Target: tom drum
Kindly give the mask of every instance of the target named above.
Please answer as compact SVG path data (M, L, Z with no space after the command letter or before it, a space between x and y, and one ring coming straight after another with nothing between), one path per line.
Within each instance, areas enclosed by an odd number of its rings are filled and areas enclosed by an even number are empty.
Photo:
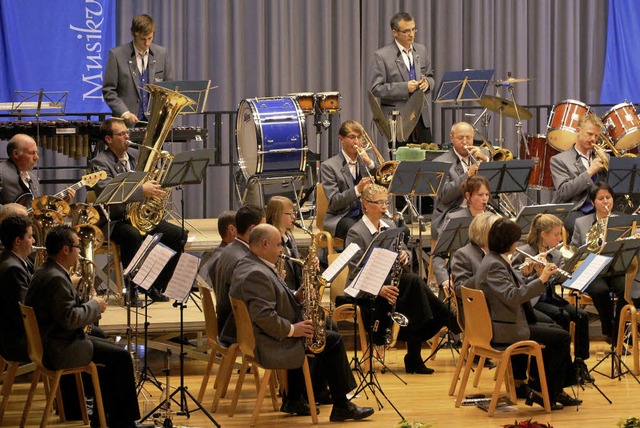
M565 100L554 106L548 120L547 133L548 143L557 150L563 151L571 148L577 139L577 126L580 118L590 111L590 107L580 101L572 100Z

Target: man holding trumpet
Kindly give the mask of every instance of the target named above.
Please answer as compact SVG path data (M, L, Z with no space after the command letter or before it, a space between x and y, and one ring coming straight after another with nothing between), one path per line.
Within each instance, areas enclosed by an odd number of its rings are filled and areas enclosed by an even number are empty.
M348 231L362 216L362 211L359 199L364 187L372 182L370 176L375 173L377 165L362 148L362 144L365 132L361 124L354 120L347 120L340 126L338 138L343 149L339 153L323 162L321 166L321 181L329 204L322 228L338 238L344 239Z

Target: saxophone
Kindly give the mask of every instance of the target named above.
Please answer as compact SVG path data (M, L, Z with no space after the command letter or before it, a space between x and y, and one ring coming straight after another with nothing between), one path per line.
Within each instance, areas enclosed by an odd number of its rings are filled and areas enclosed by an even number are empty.
M161 183L173 161L173 155L166 151L162 151L162 146L166 137L171 130L171 126L182 109L194 103L191 99L177 92L155 85L146 85L145 87L150 93L152 108L147 130L142 145L147 149L141 150L136 171L148 172L143 182L154 181ZM165 208L170 196L171 189L165 189L165 195L161 197L150 197L141 202L135 202L130 205L128 215L132 224L143 233L147 233L154 229L163 218Z
M322 295L326 286L325 280L316 274L316 247L315 236L302 224L298 222L294 222L293 224L303 230L310 238L309 252L303 262L302 267L303 309L303 315L305 320L311 320L313 327L313 336L310 338L305 338L305 348L312 353L320 353L324 349L326 342L326 322L328 311L321 306Z
M408 317L396 311L396 304L397 300L392 304L388 315L391 321L385 331L385 343L388 345L392 343L393 339L393 323L397 324L402 327L406 327L409 323ZM403 233L399 235L396 243L395 250L398 254L398 256L394 262L392 269L391 285L399 289L400 281L400 277L402 273L402 266L399 255L401 250L401 244L403 241Z

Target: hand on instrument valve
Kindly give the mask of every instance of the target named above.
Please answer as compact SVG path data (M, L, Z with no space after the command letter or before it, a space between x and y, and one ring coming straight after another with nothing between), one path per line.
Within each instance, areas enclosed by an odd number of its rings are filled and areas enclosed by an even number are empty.
M372 182L371 178L367 177L363 178L362 178L360 182L356 185L356 188L361 195L367 185L372 183Z
M546 283L552 275L556 273L558 269L557 265L556 265L552 263L547 263L544 267L538 264L536 264L535 268L539 278L541 279L543 283Z
M159 184L155 181L149 181L145 183L144 183L142 187L143 187L143 192L146 198L147 197L161 197L165 195L166 193Z
M367 151L358 146L356 146L356 148L358 155L361 159L365 165L369 166L375 163L372 160L369 156Z
M294 330L292 337L299 337L312 338L314 333L313 325L311 320L305 320L300 322L293 324Z
M107 305L105 300L101 297L96 296L91 300L94 300L98 302L100 309L101 313L103 313L106 311Z
M396 287L392 285L386 285L382 287L380 292L380 296L387 300L391 305L395 304L396 300L399 295L399 289Z
M135 124L140 121L139 120L138 117L134 114L130 112L127 112L122 115L122 120L123 118L126 123L126 124L130 126Z
M597 157L592 160L591 164L587 170L588 174L592 176L597 173L602 169L604 168L604 165L602 161L599 157Z

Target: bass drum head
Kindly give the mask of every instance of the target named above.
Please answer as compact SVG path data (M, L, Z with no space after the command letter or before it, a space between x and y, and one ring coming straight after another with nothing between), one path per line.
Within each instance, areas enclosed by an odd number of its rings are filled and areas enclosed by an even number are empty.
M243 100L239 106L237 116L236 135L239 165L244 176L247 179L256 174L258 167L258 141L262 141L261 128L255 125L260 122L252 100Z

